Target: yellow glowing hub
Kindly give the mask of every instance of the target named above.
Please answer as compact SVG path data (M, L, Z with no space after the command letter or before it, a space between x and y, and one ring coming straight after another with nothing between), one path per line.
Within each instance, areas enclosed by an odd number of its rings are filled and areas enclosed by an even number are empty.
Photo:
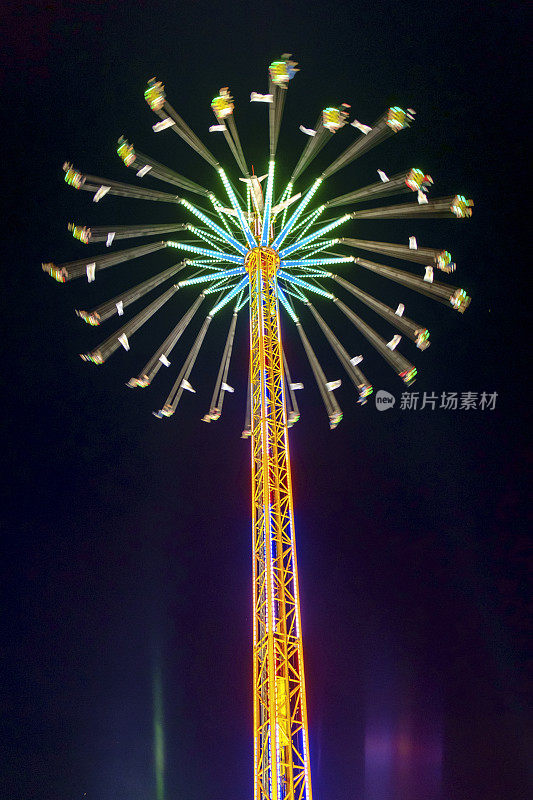
M245 268L250 273L258 268L259 264L269 275L275 274L279 268L280 264L280 258L277 251L268 247L256 247L247 252L245 259Z

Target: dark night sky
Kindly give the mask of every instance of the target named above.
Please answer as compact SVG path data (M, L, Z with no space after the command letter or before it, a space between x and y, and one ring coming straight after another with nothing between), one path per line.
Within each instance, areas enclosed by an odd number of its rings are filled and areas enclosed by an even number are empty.
M527 621L529 360L530 334L525 325L530 252L525 252L524 222L528 76L525 4L488 2L262 3L74 3L49 1L8 7L2 74L3 104L8 122L2 145L7 168L3 271L5 495L2 524L2 798L13 800L153 800L151 680L157 663L163 674L168 800L244 800L251 797L249 445L242 441L247 335L241 320L230 381L237 387L217 425L202 425L229 317L214 322L193 377L198 394L185 396L174 419L157 421L149 413L164 401L172 376L163 376L144 392L123 389L166 334L169 316L138 333L130 353L120 352L98 370L76 356L108 334L82 325L71 309L86 306L89 289L83 280L60 287L41 272L40 262L76 259L82 246L65 231L68 220L97 224L172 220L172 209L110 197L97 206L62 183L61 163L67 158L82 170L132 182L114 153L115 141L123 132L142 150L201 183L216 187L216 175L175 136L150 132L154 120L141 95L148 77L164 80L170 101L236 176L225 142L209 140L210 100L221 85L230 85L237 102L237 123L248 157L262 173L266 162L266 110L246 103L250 90L265 91L267 63L290 50L302 68L291 85L277 158L279 173L286 178L303 144L297 124L312 125L323 105L347 101L358 118L371 124L390 102L417 109L417 124L334 177L327 192L338 194L375 180L375 170L420 166L435 177L435 197L462 191L477 202L471 222L368 223L360 236L400 242L413 231L425 245L447 247L458 262L457 282L469 289L474 301L464 317L398 287L363 276L361 284L386 300L408 302L408 312L432 329L432 346L425 354L401 343L420 371L413 391L499 392L495 411L400 411L401 383L349 326L338 330L352 351L368 353L365 371L376 387L396 394L396 409L378 414L373 401L360 408L348 384L337 392L345 420L331 433L295 330L286 332L292 373L307 386L300 396L302 416L291 437L315 797L319 800L524 800L528 795ZM93 288L99 302L170 262L162 254L104 272ZM330 379L342 376L311 320L302 316ZM307 183L341 148L336 140L305 176Z

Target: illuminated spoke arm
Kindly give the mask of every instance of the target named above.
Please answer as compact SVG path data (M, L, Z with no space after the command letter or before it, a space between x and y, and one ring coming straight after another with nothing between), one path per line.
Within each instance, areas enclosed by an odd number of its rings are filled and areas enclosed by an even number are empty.
M342 418L342 412L332 391L328 390L328 382L322 369L299 320L296 320L296 326L299 334L310 364L330 421L330 428L332 429L336 427Z
M406 128L413 119L412 114L397 107L390 108L373 127L364 134L363 134L351 145L321 174L324 179L332 175L395 133Z
M186 227L189 231L205 241L210 245L216 248L224 244L224 240L215 233L211 234L191 224L187 224Z
M210 313L206 318L187 357L166 401L162 409L157 412L153 412L156 417L161 418L163 415L168 417L175 413L179 401L185 389L190 389L189 378L212 318Z
M138 151L122 136L118 141L117 153L123 161L127 167L135 171L138 178L142 178L146 175L156 179L203 196L208 196L209 191L193 181L177 173L148 156Z
M237 214L242 230L247 240L249 247L252 248L256 246L256 242L252 234L247 221L244 216L232 187L223 169L219 166L218 171L232 205Z
M417 372L415 367L403 356L394 349L389 346L393 340L388 343L338 298L334 298L334 302L362 334L374 347L381 356L392 366L395 371L402 379L408 385L414 381Z
M86 361L90 361L96 364L101 364L105 362L110 355L114 352L122 345L124 349L129 350L129 337L132 335L154 315L178 290L178 286L174 285L168 289L148 306L133 318L132 320L125 324L95 349L85 354L80 354L81 358Z
M212 284L209 288L205 290L205 295L211 294L215 292L219 292L227 289L234 285L234 279L228 278L223 277L215 283Z
M213 316L222 308L234 297L242 290L247 286L248 282L248 276L246 276L224 297L212 308L210 313Z
M346 214L341 217L320 228L313 233L309 235L281 251L279 252L280 258L285 259L290 254L300 249L305 245L314 241L347 221L351 218L349 214Z
M245 293L244 294L238 305L237 310L238 312L248 304L249 300L249 296Z
M76 310L76 314L86 322L94 326L98 325L116 314L122 315L125 308L182 270L187 265L188 261L183 261L178 263L108 301L103 303L97 307L90 311Z
M361 370L355 365L346 350L311 302L308 302L308 306L336 355L356 389L359 395L359 402L365 404L367 397L372 393L373 388Z
M67 281L87 275L89 282L94 280L95 272L126 261L160 250L166 246L166 242L157 242L150 244L138 246L110 254L93 257L89 256L78 260L57 265L52 262L42 264L42 269L49 274L56 280L63 283Z
M452 260L451 254L447 251L433 248L422 248L417 246L415 238L414 247L397 244L349 238L340 238L338 242L354 248L391 256L395 258L406 260L427 265L431 265L447 273L455 272L455 264Z
M340 256L338 257L333 257L329 258L327 257L311 259L285 260L281 261L281 266L285 268L300 267L298 268L345 263L352 263L357 260L353 256L345 257Z
M201 304L205 297L205 292L202 292L183 316L151 358L144 367L136 378L131 378L126 385L132 388L138 387L143 388L150 384L159 370L163 365L170 366L170 362L168 358L173 349Z
M224 280L243 274L244 270L243 268L235 268L237 269L232 269L199 276L180 281L178 285L181 287L198 284L215 280Z
M218 372L212 397L209 412L203 417L203 421L208 422L218 420L221 414L225 395L227 391L233 391L227 384L228 375L232 352L235 330L237 319L239 302L242 298L239 298L235 306Z
M234 247L239 252L243 255L247 252L247 249L229 233L212 221L209 217L188 201L181 198L180 203L198 218L202 220L203 222L223 239Z
M365 219L370 218L383 219L387 218L394 219L427 218L449 218L453 217L462 218L471 217L473 202L459 195L445 198L440 198L423 203L407 203L352 212L350 216L354 219Z
M417 292L437 300L446 305L450 305L460 313L464 313L470 302L470 298L464 289L433 281L433 275L426 270L428 279L417 276L411 273L364 259L356 258L355 263L366 269L410 288Z
M429 331L424 327L404 316L403 315L403 308L398 307L397 311L386 305L339 276L333 275L333 279L340 285L380 316L385 319L398 330L414 342L419 349L426 349L429 345ZM402 311L401 315L397 314L398 310Z
M326 207L325 203L306 216L295 225L292 232L294 234L298 230L302 229L296 238L298 240L302 238L305 233L315 222L318 218L324 211Z
M426 175L420 170L414 168L406 172L401 173L386 180L381 180L360 189L337 197L326 202L326 207L333 207L347 204L351 202L362 202L376 197L391 196L408 192L417 192L426 190L426 186L433 182L430 176Z
M328 298L329 299L333 299L333 294L300 278L298 278L281 270L278 273L279 277L290 284L304 288L312 292Z
M115 241L130 238L137 238L156 235L161 236L165 234L187 229L187 225L178 223L170 224L140 225L114 226L84 226L73 223L68 223L68 229L72 234L74 238L86 244L104 242L109 246Z
M212 257L218 257L222 260L225 260L232 263L240 264L244 264L244 258L241 256L237 256L225 253L219 250L212 250L185 243L174 241L169 241L165 243L169 247Z
M312 253L321 251L340 242L340 239L334 238L336 239L329 239L312 243L299 247L302 252L306 252L306 258L310 257Z
M291 197L292 192L293 188L293 182L289 181L281 197L279 202L282 203L287 199ZM282 227L285 225L285 221L288 210L288 205L283 210L281 226Z
M230 224L230 221L241 235L242 231L238 220L224 212L224 207L216 198L212 193L210 199L217 215L222 222L225 228L230 235L234 235ZM249 199L249 184L247 184L247 195Z
M332 240L327 240L321 243L316 246L312 245L310 250L306 254L306 258L312 259L320 253L322 258L331 257L343 257L343 256L332 251L328 251L325 249L339 242L339 240L334 239ZM309 269L309 267L304 267L300 266L301 269Z
M202 259L187 259L191 266L195 266L201 269L214 269L219 271L223 271L228 268L225 266L220 266L224 263L222 260L209 258Z

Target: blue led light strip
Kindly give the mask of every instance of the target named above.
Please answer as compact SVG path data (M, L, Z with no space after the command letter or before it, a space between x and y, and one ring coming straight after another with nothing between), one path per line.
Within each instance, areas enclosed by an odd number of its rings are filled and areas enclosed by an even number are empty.
M280 251L280 257L284 257L297 250L303 246L317 239L324 234L325 234L332 230L351 218L349 214L346 214L341 217L326 225L318 229L313 233L293 244L282 251Z
M279 263L284 267L294 267L317 266L329 264L348 263L355 261L355 257L339 257L337 258L323 258L311 259L289 260L283 260Z
M291 275L287 273L282 270L278 270L278 275L286 281L293 284L300 286L330 299L334 298L333 294L311 284L304 280Z
M228 261L233 263L244 264L244 258L241 256L237 256L225 253L222 251L209 250L205 248L201 248L196 246L179 242L167 241L165 245L179 249L201 254L203 255L216 257L220 260Z
M197 284L203 282L208 282L211 280L218 280L222 279L225 280L228 278L242 274L244 272L244 268L237 268L225 271L223 273L217 272L212 274L202 275L197 277L184 280L179 282L177 285L181 287Z
M244 255L248 250L239 242L210 219L192 204L188 201L182 198L179 203L184 206L213 230L236 249Z
M293 310L288 301L282 289L278 286L278 295L279 299L287 312L294 322L298 322L299 319Z
M278 249L288 234L315 194L322 182L322 178L317 178L305 196L301 201L293 214L272 243L271 247L274 249Z

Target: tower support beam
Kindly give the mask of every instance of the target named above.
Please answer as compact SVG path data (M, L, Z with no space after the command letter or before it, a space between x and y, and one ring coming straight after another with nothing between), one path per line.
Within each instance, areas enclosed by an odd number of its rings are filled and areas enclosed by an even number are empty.
M252 447L252 496L253 600L254 800L312 800L309 763L309 748L296 555L294 535L292 493L288 443L282 347L280 333L277 280L279 254L269 247L254 247L246 256L245 266L249 274L250 308L250 376Z

